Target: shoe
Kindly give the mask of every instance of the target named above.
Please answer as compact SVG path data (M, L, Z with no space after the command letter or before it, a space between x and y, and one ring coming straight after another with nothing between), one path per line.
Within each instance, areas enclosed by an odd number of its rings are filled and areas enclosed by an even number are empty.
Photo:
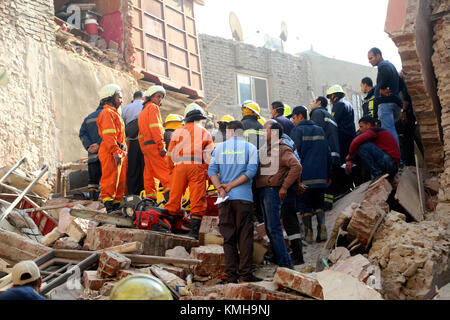
M264 260L265 260L272 263L276 263L276 259L275 256L268 255L264 255Z
M292 265L296 265L303 264L304 262L302 250L302 243L301 239L293 239L295 240L291 240L291 246L292 250L291 259Z
M326 228L324 224L321 224L320 227L318 225L318 230L316 240L317 243L322 242L327 240L327 233Z
M386 173L387 174L381 174L376 176L370 181L369 188L373 185L375 184L382 179L387 177L390 175Z
M293 266L297 265L301 265L305 263L303 257L299 258L300 257L292 257L291 255L291 261Z
M192 219L191 217L190 226L190 230L188 234L188 236L195 238L197 240L198 240L199 234L199 230L201 225L201 221L203 220L196 219Z
M116 210L115 207L116 209L115 203L114 205L113 201L106 201L105 200L104 205L108 214L111 213Z
M305 239L308 244L312 244L313 242L313 233L312 229L309 229L308 227L307 232L306 239Z
M255 276L252 274L251 276L243 278L241 278L239 282L258 282L263 281L263 279Z

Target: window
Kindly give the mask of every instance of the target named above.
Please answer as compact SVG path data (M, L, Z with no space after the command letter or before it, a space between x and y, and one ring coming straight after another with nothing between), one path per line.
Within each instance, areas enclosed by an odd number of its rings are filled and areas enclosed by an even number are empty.
M267 79L256 77L238 74L237 76L239 104L241 104L247 100L254 100L260 105L261 109L267 108L268 110L269 105L268 92Z

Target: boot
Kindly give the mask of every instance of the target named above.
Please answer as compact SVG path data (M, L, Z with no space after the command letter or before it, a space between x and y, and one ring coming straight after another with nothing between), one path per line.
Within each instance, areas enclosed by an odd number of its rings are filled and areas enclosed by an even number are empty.
M323 210L318 210L316 211L317 221L317 231L316 242L321 242L327 240L327 233L325 223L325 214Z
M306 239L305 239L307 243L312 244L313 242L313 238L312 219L312 214L310 213L306 213L302 215L302 220L305 227L305 231Z
M301 239L298 238L290 241L290 245L292 250L291 258L292 262L292 265L300 265L304 263L303 255L302 250L302 244Z
M170 191L168 191L163 194L164 198L164 199L166 202L167 203L169 201Z
M98 201L99 196L100 192L97 190L89 190L89 199L94 201Z
M106 209L107 213L110 213L116 210L116 206L114 205L113 201L106 201L105 200L104 205Z
M190 230L188 234L188 236L195 238L197 240L198 240L199 232L200 227L201 223L202 220L198 219L193 219L191 218L190 226Z

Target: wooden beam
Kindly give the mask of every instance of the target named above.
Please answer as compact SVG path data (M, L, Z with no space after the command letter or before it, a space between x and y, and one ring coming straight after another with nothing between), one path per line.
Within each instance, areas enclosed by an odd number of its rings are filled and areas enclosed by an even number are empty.
M203 261L195 259L174 258L170 257L154 256L140 255L126 254L124 255L130 259L131 259L131 263L134 264L157 264L162 263L175 264L196 265L201 263Z

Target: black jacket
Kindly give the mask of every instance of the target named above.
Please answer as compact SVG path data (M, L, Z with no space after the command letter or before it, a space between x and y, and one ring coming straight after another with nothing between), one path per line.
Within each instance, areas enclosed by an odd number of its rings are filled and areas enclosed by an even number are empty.
M281 124L283 128L283 132L287 134L289 136L291 131L295 126L292 121L287 118L283 116L278 116L275 118L272 119L276 121L280 124Z
M374 93L377 104L388 103L394 103L401 107L402 102L399 96L399 76L397 71L395 67L390 61L384 60L377 65L378 71L377 75L377 79ZM380 89L387 89L388 88L391 92L391 96L380 96Z
M331 151L332 163L335 165L340 165L340 155L339 136L338 129L336 121L332 115L326 110L326 108L321 107L311 111L310 115L310 119L315 122L315 124L319 126L323 129Z
M265 140L263 134L263 130L262 132L263 126L256 120L258 120L257 116L249 115L244 117L241 121L244 127L244 136L246 140L247 141L251 143L259 149L264 143Z
M87 116L84 120L81 126L79 133L79 137L86 151L90 147L88 146L97 143L99 146L102 140L98 132L98 127L96 121L98 116L103 109L103 106L98 106L96 110ZM93 162L98 161L98 153L88 153L88 164Z
M376 102L374 94L375 88L372 88L364 99L362 107L363 112L363 116L370 116L376 120L379 124L378 109L378 103Z

